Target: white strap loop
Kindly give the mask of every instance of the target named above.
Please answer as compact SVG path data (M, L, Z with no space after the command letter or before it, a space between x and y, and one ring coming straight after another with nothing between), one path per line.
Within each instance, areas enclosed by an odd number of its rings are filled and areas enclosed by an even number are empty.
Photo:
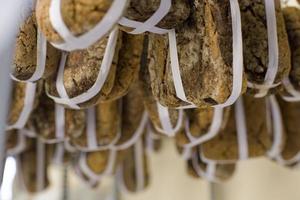
M297 91L292 84L289 78L290 77L285 77L287 78L283 79L282 83L283 83L285 90L292 96L282 96L283 99L288 102L296 102L300 101L300 92Z
M42 78L42 77L44 73L46 64L47 46L47 41L46 39L40 30L38 28L37 33L37 55L36 66L35 71L29 79L25 80L21 80L17 78L12 74L10 74L11 78L16 81L23 82L35 82Z
M278 46L277 26L276 15L275 5L275 1L271 0L265 0L265 8L267 21L268 37L268 56L269 60L268 67L265 77L264 83L261 85L251 83L247 85L252 88L257 88L260 90L255 96L255 97L260 98L266 96L268 92L268 90L274 87L276 87L281 83L275 84L274 83L278 70L279 51Z
M26 139L25 135L22 134L21 131L18 131L17 136L18 137L17 141L17 145L15 147L8 149L6 153L8 157L9 156L13 156L18 154L25 150L26 146ZM14 134L13 132L12 134Z
M87 156L86 158L86 153L82 153L79 159L79 165L83 173L91 179L94 180L99 180L105 176L107 175L111 175L113 172L116 160L117 155L117 151L111 150L109 153L109 157L108 162L105 169L103 173L99 174L96 173L92 171L89 167L86 162Z
M157 109L159 117L162 127L162 129L156 126L155 127L156 130L170 137L174 137L178 131L179 131L183 124L183 110L181 109L178 110L178 119L175 127L173 129L173 126L170 117L168 108L163 106L158 102L157 103Z
M111 33L108 40L103 59L101 65L99 73L95 82L93 86L86 91L86 92L75 97L69 98L67 93L63 82L65 62L66 60L66 55L63 56L62 59L59 69L56 85L57 90L61 98L53 96L49 94L47 95L51 98L57 103L61 104L66 105L74 109L78 109L81 108L77 105L83 103L91 99L97 95L101 90L105 83L109 74L115 52L116 45L117 43L119 30L116 27Z
M282 149L283 137L283 130L281 113L280 108L276 99L273 95L268 98L269 109L271 110L272 122L273 142L273 144L271 148L267 153L268 157L273 158L273 159L277 157L281 154Z
M233 42L232 46L233 52L233 86L231 94L225 103L219 105L213 106L223 108L232 105L237 100L240 95L242 91L243 79L243 71L244 73L243 64L243 49L242 34L241 17L238 0L230 0L231 15L232 21L232 36ZM188 100L184 90L184 88L180 73L180 70L178 56L176 40L176 34L174 29L169 32L169 45L171 65L173 80L177 97L186 103L190 104L190 108L196 106Z
M61 0L52 0L50 5L49 12L50 21L52 25L55 30L63 39L64 43L60 44L56 44L52 43L52 45L59 49L67 51L71 51L81 49L85 49L95 43L99 40L106 36L107 33L116 25L118 21L121 17L128 4L128 0L114 0L111 6L101 21L92 29L86 33L76 37L72 34L64 22L62 17L61 10Z
M29 82L27 83L26 84L26 88L25 93L24 104L21 112L18 119L14 124L10 125L6 128L7 130L18 129L23 129L26 124L28 120L33 109L35 97L36 89L36 84L34 83Z
M238 143L239 159L242 160L246 160L249 156L248 150L247 133L247 128L245 116L245 112L243 102L243 97L240 97L236 103L235 106L235 115L237 134Z
M133 135L129 140L122 144L113 146L111 149L114 150L118 151L127 149L137 142L138 140L141 136L145 130L146 126L148 122L148 117L146 112L144 112L141 120L139 125L137 129Z
M208 132L202 136L201 136L198 138L193 137L190 131L189 120L186 120L185 130L191 142L183 146L186 148L191 148L201 144L215 137L219 132L222 125L223 117L223 108L214 108L214 113L211 125L209 128Z

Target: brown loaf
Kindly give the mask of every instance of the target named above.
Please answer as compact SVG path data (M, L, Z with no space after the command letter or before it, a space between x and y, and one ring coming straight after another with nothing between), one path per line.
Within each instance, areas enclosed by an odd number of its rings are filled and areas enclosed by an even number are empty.
M77 0L73 1L69 0L61 0L61 9L62 17L66 25L76 37L87 32L92 29L95 25L101 21L112 4L113 1L109 0ZM61 37L55 31L51 24L49 15L49 11L51 0L42 0L37 2L36 11L37 21L40 28L43 32L49 41L59 43L63 42Z
M247 133L247 137L249 157L256 157L265 155L267 151L271 146L271 136L268 131L267 127L266 116L266 108L265 99L256 99L252 97L244 95L243 99L245 112L245 118ZM235 111L233 107L230 110L230 115L228 121L224 127L220 131L218 136L207 142L202 145L202 149L203 155L207 158L214 160L224 160L228 161L237 160L239 157L237 137L236 121L235 116Z
M137 161L135 158L135 147L131 147L128 151L129 151L128 154L124 160L122 164L122 168L123 181L125 188L131 192L140 192L138 191L137 190L137 183L136 170L135 162ZM142 157L143 167L143 174L145 183L144 184L144 188L142 188L142 189L146 188L149 184L149 174L148 167L147 156L144 149L143 148L141 153L143 158Z
M100 103L95 107L96 119L96 136L97 140L96 142L100 148L101 145L102 146L110 144L115 140L120 130L120 125L121 121L120 116L120 108L119 101L109 101L111 102ZM77 135L73 134L71 138L71 143L75 144L77 146L82 147L86 147L88 146L87 139L87 113L85 112L84 116L86 117L82 118L81 124L83 125L84 131Z
M244 51L244 65L247 76L248 81L258 84L262 84L264 80L268 66L269 61L268 54L268 31L264 0L239 0L240 8L241 10L242 28ZM276 75L275 83L279 82L288 75L290 68L290 52L286 30L282 13L279 0L275 0L276 12L277 30L279 53L279 60L277 76ZM249 90L248 93L252 93L255 91Z
M19 163L19 167L22 179L23 179L26 190L31 193L41 192L37 190L40 186L39 187L37 180L37 140L35 139L29 139L27 149L19 155L18 159ZM48 177L47 170L49 163L49 158L47 155L47 145L45 148L45 161L44 159L45 165L44 172L43 176L45 185L45 187L40 189L45 190L49 185L49 181Z
M170 10L166 16L157 24L157 28L158 27L165 29L171 29L177 26L185 21L188 17L190 13L190 5L188 0L175 0L177 1L172 1L171 9ZM159 6L161 2L160 0L131 0L129 4L128 8L126 11L125 17L129 18L129 19L141 22L143 22L150 18L159 7Z
M28 123L28 127L32 130L41 138L45 140L50 140L57 139L56 135L55 114L55 104L52 99L48 98L44 92L40 98L39 103L37 107L33 112ZM84 111L77 110L73 110L65 109L65 138L74 137L78 135L82 134L84 127L85 123L83 123L85 118Z
M278 101L281 109L282 118L283 122L283 127L286 139L286 141L281 154L283 158L283 159L287 160L291 159L297 155L299 153L300 149L300 144L299 140L300 134L299 124L298 120L300 116L300 110L299 112L300 107L300 103L299 102L295 102L291 103L290 102L286 102L282 99L278 97Z
M218 104L225 102L231 93L232 83L232 31L229 1L218 1L196 0L193 4L191 15L183 25L176 28L178 55L182 80L188 100L200 107ZM170 107L177 107L185 104L176 96L170 65L168 40L166 36L150 34L149 39L149 69L150 73L152 90L155 98L159 100L164 105Z
M35 15L35 11L28 18L25 22L20 28L20 32L17 37L15 52L14 63L12 73L15 77L21 80L26 80L30 78L36 70L37 66L37 27ZM43 78L47 78L55 72L58 66L60 58L60 52L53 47L47 42L47 53L45 69L44 73Z
M11 97L11 103L9 112L8 117L8 125L11 125L17 122L24 107L24 103L26 94L26 83L22 82L13 82L13 87ZM41 94L43 86L43 81L39 81L37 84L36 89L34 100L33 109L38 106L39 101L39 97Z
M157 127L162 128L158 113L157 102L152 94L150 77L149 72L147 68L147 58L146 60L147 55L148 49L147 50L148 38L144 44L144 50L142 58L141 67L139 78L139 82L141 89L142 87L143 100L145 108L154 127L154 128ZM178 110L170 109L169 108L169 113L172 124L174 126L176 125L178 118Z
M85 108L90 107L100 102L115 100L125 95L128 91L130 86L138 73L143 41L143 35L135 36L119 33L119 37L117 46L115 50L115 53L108 77L101 90L96 96L86 102L80 104L80 108ZM109 38L104 39L85 50L75 51L70 53L67 60L64 73L64 85L69 96L70 97L74 97L85 92L93 86L98 76L108 39ZM56 90L56 76L54 76L47 81L46 90L52 95L57 96L58 94Z
M291 71L289 77L291 81L291 82L296 90L300 90L300 55L300 33L299 29L300 25L300 11L298 8L294 7L288 7L283 9L283 12L284 18L289 40L289 44L291 49L291 58L292 66Z

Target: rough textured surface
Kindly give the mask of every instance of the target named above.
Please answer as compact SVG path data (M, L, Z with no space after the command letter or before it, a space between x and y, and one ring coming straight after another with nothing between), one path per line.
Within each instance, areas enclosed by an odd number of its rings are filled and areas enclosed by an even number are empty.
M173 0L171 8L168 14L158 23L157 27L163 28L166 29L170 29L174 28L185 21L188 17L190 13L190 5L188 0ZM159 7L161 1L159 0L131 0L128 8L126 12L125 17L126 17L132 20L143 22L150 18Z
M231 19L229 6L229 2L219 1L210 1L196 0L193 5L190 17L184 24L176 29L178 54L182 80L188 100L201 107L225 102L231 93L232 83L232 40ZM184 104L176 96L170 65L170 60L168 56L168 42L167 37L151 34L149 38L149 68L151 79L151 84L154 96L164 105L171 107L176 107Z
M119 38L110 72L104 85L100 92L93 98L86 102L80 104L80 108L85 108L90 107L100 102L115 100L125 95L128 91L130 86L137 76L138 75L140 58L142 51L143 35L135 36L120 33ZM107 37L99 42L85 50L75 51L69 54L64 72L64 84L69 97L74 97L85 92L93 86L97 78L102 63L107 41ZM57 96L56 85L56 76L54 76L47 81L47 91L51 94Z
M92 171L95 173L100 174L104 172L107 166L109 159L109 151L98 151L96 152L91 152L86 154L86 160L87 164L91 171Z
M283 158L288 160L292 158L297 155L300 151L300 141L299 143L300 133L299 124L298 120L300 116L300 103L298 102L294 102L292 103L286 102L282 99L281 98L277 98L281 109L281 111L286 138L286 143L283 149L282 154Z
M12 73L15 77L21 80L26 80L30 78L36 70L37 52L37 28L35 16L34 12L25 22L20 28L20 32L17 37L15 53L14 62ZM60 52L48 43L47 46L47 53L45 71L43 77L44 78L48 77L55 72L58 66L60 58Z
M107 11L110 7L113 1L109 0L62 0L61 11L63 19L66 25L76 37L92 29L105 15ZM49 16L49 9L51 0L42 0L37 2L36 13L37 21L40 28L43 32L48 40L52 42L62 42L62 40L53 28L50 21Z
M24 184L28 192L33 193L39 192L38 191L39 186L37 184L37 148L37 140L35 139L29 139L30 141L28 142L29 144L26 150L19 155L19 161L20 166L18 169L22 170L20 172L24 181ZM45 174L43 174L44 178L45 186L46 187L41 189L47 189L45 188L49 186L49 181L47 173L47 168L49 163L49 159L46 153L45 162ZM45 150L47 151L47 145Z
M135 159L135 152L134 147L132 147L129 149L129 153L128 155L125 159L122 164L123 175L123 179L125 187L131 192L138 192L137 189L137 184L136 169L137 171L135 164L136 160ZM149 178L148 165L146 153L144 149L142 151L144 172L143 177L144 175L145 184L143 189L147 187L149 184Z
M267 25L265 7L264 0L239 0L241 12L242 22L243 43L244 47L244 65L247 76L248 81L259 84L263 83L264 79L268 66L269 59L268 58L268 40ZM290 53L288 41L282 12L281 11L280 2L276 0L276 11L277 29L279 52L279 60L278 71L275 82L276 83L280 82L282 79L288 75L290 68Z
M271 135L268 133L266 119L266 108L265 99L256 99L252 97L245 95L243 99L244 101L245 114L246 118L247 136L249 157L256 157L264 155L271 145ZM202 149L203 153L207 158L215 160L236 160L239 158L238 151L237 134L235 116L233 107L230 111L230 116L228 121L226 125L220 132L217 137L207 142L202 145Z
M24 106L24 102L26 94L26 83L22 82L13 82L13 88L11 96L11 103L9 112L8 117L8 125L11 125L17 122L22 111ZM41 91L43 87L43 81L39 81L37 84L36 95L35 97L33 109L38 105L39 101L39 97L41 93Z
M147 58L146 60L148 50L147 47L148 42L146 40L144 50L141 62L141 66L139 78L139 82L141 89L142 87L143 95L143 99L145 108L155 129L155 127L157 127L162 128L158 113L157 102L154 97L152 93L150 77L148 68L147 67ZM176 125L178 118L178 110L170 109L169 110L170 118L173 125L174 126Z
M46 140L51 140L57 138L55 130L55 105L52 99L50 99L44 92L39 99L39 103L37 107L33 112L29 120L28 124L29 128L35 131L38 136ZM85 126L85 118L84 111L71 110L65 109L65 137L74 137L78 135L81 135L83 131Z
M120 115L120 108L119 101L112 101L104 103L100 103L95 107L96 115L96 134L97 142L98 146L108 145L109 144L113 142L113 141L116 137L120 129L121 118ZM87 147L88 145L87 140L88 142L87 135L88 135L87 130L87 124L86 117L84 121L83 120L84 131L79 135L72 137L71 142L79 146L83 147ZM87 115L87 113L84 114Z
M297 90L300 90L300 11L298 8L294 7L288 7L283 9L284 18L287 31L289 40L289 44L291 49L291 56L292 68L290 74L290 79L292 83Z

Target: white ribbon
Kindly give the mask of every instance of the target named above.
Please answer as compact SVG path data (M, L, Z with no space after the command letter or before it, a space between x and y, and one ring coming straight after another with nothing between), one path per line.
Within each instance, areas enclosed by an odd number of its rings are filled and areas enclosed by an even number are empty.
M111 149L114 150L118 151L127 149L137 142L139 138L140 138L144 131L146 127L148 121L148 117L146 112L144 112L142 118L138 127L132 137L124 143L121 143L123 144L113 146Z
M18 154L25 150L26 146L26 139L25 135L24 135L19 131L18 130L17 137L18 137L17 141L17 145L12 148L8 149L7 150L6 154L8 155L6 156L13 156ZM12 134L14 134L13 132Z
M132 31L128 33L132 34L141 34L146 32L150 32L160 34L166 34L169 30L164 29L156 27L156 26L169 12L171 8L172 4L171 0L161 0L160 3L159 7L149 19L144 22L140 22L128 19L129 18L124 17L123 16L119 22L120 25L126 26L135 29Z
M36 66L35 71L29 79L25 80L21 80L17 78L12 74L10 74L12 79L16 81L23 82L33 82L37 81L42 78L42 77L44 73L46 64L47 46L47 41L46 39L40 30L38 28L37 33L37 55Z
M273 95L268 98L268 105L269 105L268 109L272 110L271 111L273 139L273 144L271 148L267 153L268 157L272 158L273 159L277 157L281 154L282 150L283 136L283 130L281 113L280 108L276 99Z
M203 170L199 164L199 162L197 160L197 155L195 152L192 157L192 166L195 171L199 177L202 177L206 179L211 182L213 182L220 183L221 181L216 176L216 169L217 165L216 162L211 161L207 163L206 164L206 170Z
M135 172L136 180L137 186L136 184L137 190L137 191L141 191L144 189L145 185L144 169L143 146L143 142L141 138L135 143L134 148L134 156Z
M185 129L187 135L191 142L185 145L184 144L184 148L191 148L203 143L211 139L216 136L219 132L222 125L223 117L223 108L214 108L214 113L213 117L212 122L207 133L202 136L201 136L198 138L196 138L192 135L190 131L189 120L186 120Z
M49 12L50 21L54 29L63 39L64 43L60 44L52 43L52 45L59 49L67 51L71 51L81 49L85 49L104 37L108 34L111 29L117 24L118 20L122 17L123 13L126 8L128 4L128 0L114 0L111 6L101 21L93 28L86 33L76 37L72 34L64 22L62 17L61 10L61 0L52 0L50 5Z
M162 128L155 126L155 129L161 133L162 133L170 137L174 137L178 131L179 131L182 126L183 122L183 110L181 109L178 110L178 119L175 127L173 129L173 126L170 117L168 108L163 106L158 102L157 103L157 109Z
M292 84L289 78L290 77L286 77L282 82L285 89L291 96L282 96L283 99L288 102L296 102L300 101L300 92L297 91Z
M245 116L246 118L243 102L243 97L240 97L235 104L235 116L237 133L238 145L239 155L239 159L242 160L246 160L249 156L248 150L247 133L247 128L246 121Z
M60 165L64 163L64 159L65 151L64 143L58 143L57 145L56 143L54 156L53 158L53 162L58 165Z
M275 2L272 0L265 0L265 9L267 21L268 37L268 50L269 56L268 54L269 59L268 68L265 77L264 83L261 85L252 83L248 83L249 88L258 88L260 91L254 96L258 98L259 98L263 97L267 95L269 89L272 88L276 87L281 84L280 83L276 84L274 84L278 70L279 51L278 46L277 25L276 17Z
M59 68L56 84L57 91L59 95L61 98L53 96L48 93L48 96L54 100L57 103L61 104L66 105L74 109L79 109L81 108L77 105L83 103L91 99L97 95L101 90L107 79L115 52L115 48L117 43L118 36L118 32L119 32L118 28L115 28L111 33L108 40L104 55L98 75L96 80L93 86L86 91L86 92L75 97L69 98L64 85L64 71L66 59L66 54L62 54L62 59Z
M79 159L79 165L83 173L88 177L93 180L99 180L105 176L107 175L111 175L113 172L116 160L117 155L117 151L113 150L112 149L109 153L109 157L108 162L105 169L103 173L99 174L96 173L92 171L89 167L86 162L86 153L82 153Z
M26 82L26 88L25 93L24 104L21 112L18 119L14 124L10 125L6 128L7 130L18 129L23 129L26 124L33 109L35 97L36 89L36 85L37 84L28 82L27 84Z
M154 131L150 123L148 123L147 126L146 142L146 147L149 152L154 152L155 150L154 146L154 142L155 140L159 140L160 138L159 136L154 134Z
M283 132L283 122L280 108L276 99L275 96L271 96L269 99L273 122L272 124L273 126L274 139L272 147L268 152L267 155L271 158L276 160L279 164L284 165L291 165L296 163L299 162L300 158L300 151L294 156L292 158L288 159L287 160L283 158L282 154Z
M97 185L99 181L91 178L89 177L85 177L85 175L83 175L83 173L80 168L78 164L73 167L73 168L76 174L80 179L92 188L96 186Z
M231 105L237 100L240 95L242 91L243 79L243 47L242 36L241 17L238 0L230 0L231 15L232 21L232 31L233 35L232 36L233 42L232 46L233 52L233 86L232 91L230 96L224 104L217 105L213 107L226 107ZM191 105L186 108L192 108L196 106L188 100L185 93L183 83L181 78L180 71L178 56L176 41L176 34L174 29L169 32L169 45L171 65L173 80L177 97L187 103Z
M121 132L119 129L116 136L115 137L109 144L105 145L98 145L97 133L96 120L96 112L95 107L91 107L93 108L89 108L86 112L87 116L86 125L86 131L87 143L87 147L83 147L79 145L75 144L75 147L79 150L83 152L88 152L97 151L108 150L114 148L114 145L118 142L121 137Z
M46 165L45 150L45 144L43 143L38 139L37 140L37 147L36 151L37 155L36 161L37 171L37 191L42 191L45 187L45 169Z

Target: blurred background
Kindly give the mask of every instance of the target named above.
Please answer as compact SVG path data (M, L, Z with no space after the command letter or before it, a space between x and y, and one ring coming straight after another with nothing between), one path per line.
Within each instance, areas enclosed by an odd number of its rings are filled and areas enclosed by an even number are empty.
M14 167L14 161L10 158L6 165L10 169L6 171L4 179L6 187L1 191L2 199L11 199L12 194L16 200L30 200L61 199L80 200L84 199L97 200L179 200L187 199L192 200L254 200L280 200L284 199L295 200L300 200L300 192L299 188L300 182L300 170L297 166L292 169L283 167L264 158L239 162L235 175L228 182L221 184L211 184L203 180L193 178L187 175L186 170L185 162L178 154L172 141L168 140L164 140L163 147L159 153L152 153L150 156L150 166L151 180L150 187L138 194L125 194L115 187L113 179L105 178L97 188L92 189L72 174L71 170L68 171L68 183L66 188L64 182L64 169L54 166L48 171L51 183L51 187L42 193L36 196L32 196L21 190L17 187L11 192L9 185L13 183L8 179L13 175Z

